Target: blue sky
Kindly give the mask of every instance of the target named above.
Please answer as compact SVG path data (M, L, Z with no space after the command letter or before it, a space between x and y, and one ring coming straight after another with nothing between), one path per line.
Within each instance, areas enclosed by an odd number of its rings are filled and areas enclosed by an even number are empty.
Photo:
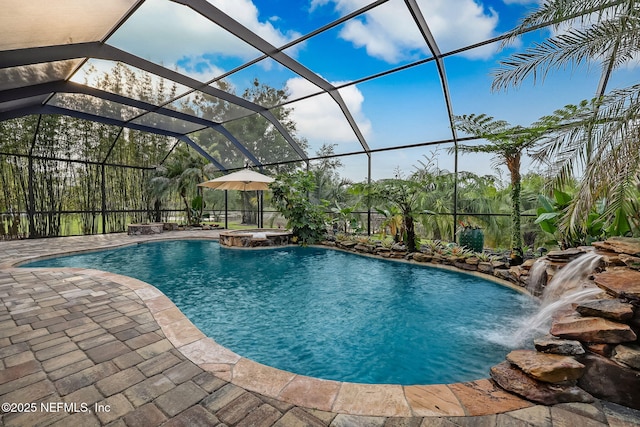
M368 13L285 51L310 70L337 86L380 72L431 56L402 0L392 0ZM108 40L110 44L171 68L176 68L202 81L207 81L261 55L253 48L238 40L187 8L165 0L149 0ZM525 37L503 51L493 45L446 58L445 65L455 114L486 113L515 124L527 125L555 109L594 96L599 78L599 67L554 72L544 83L534 86L528 82L505 93L491 93L491 72L497 67L499 58L519 50L549 34L544 30ZM345 87L340 92L371 148L406 145L451 138L442 90L435 66L432 62L375 80ZM369 3L362 0L209 0L212 4L276 46L281 46ZM518 0L417 0L442 53L496 36L512 28L526 11L536 6L536 1ZM360 145L337 106L327 95L290 104L299 135L309 141L312 155L323 143L336 144L336 152L344 153L361 150ZM274 87L286 87L294 100L317 90L313 85L270 59L252 66L228 79L240 94L255 77ZM434 149L428 147L400 152L389 151L373 155L373 179L392 176L397 167L408 175L423 155L428 155ZM355 180L365 179L367 168L366 156L344 157L341 174ZM488 156L468 156L461 157L460 168L481 174L492 173ZM453 160L443 146L439 151L439 166L453 170ZM614 76L614 82L634 79L632 69Z

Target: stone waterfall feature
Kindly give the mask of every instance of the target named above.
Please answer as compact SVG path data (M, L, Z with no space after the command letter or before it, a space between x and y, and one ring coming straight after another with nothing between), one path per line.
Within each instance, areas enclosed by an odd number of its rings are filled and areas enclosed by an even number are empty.
M423 246L421 252L407 253L406 248L398 244L388 249L380 243L374 244L346 240L324 243L349 251L371 254L387 258L409 259L419 263L442 264L497 277L528 289L531 294L542 297L542 311L536 318L527 319L527 326L515 336L507 336L510 347L515 348L533 340L536 350L525 350L531 353L511 353L505 362L491 368L491 376L495 382L507 390L532 401L549 405L566 402L588 402L596 397L633 408L640 409L640 321L640 239L616 237L589 246L549 252L543 258L526 260L522 265L509 267L502 261L481 261L476 255L470 257L447 255Z
M541 291L541 310L527 325L534 330L550 325L549 334L533 340L536 350L515 350L508 354L506 361L491 368L491 377L503 388L532 401L549 405L568 402L590 402L595 397L640 410L640 288L640 271L634 270L640 258L640 239L616 238L593 245L597 250L585 254L581 253L557 271L546 285L540 282L541 271L549 269L542 263L529 274L531 284ZM554 263L553 258L546 258L546 263Z
M541 303L539 310L515 333L514 342L520 344L535 337L547 332L554 315L570 308L572 304L591 299L604 292L592 282L586 278L602 265L602 256L590 251L574 258L555 274L549 282L541 284L541 279L545 279L548 275L539 273L547 270L548 261L544 258L539 259L532 267L529 276L529 284L527 288L529 292L540 297Z

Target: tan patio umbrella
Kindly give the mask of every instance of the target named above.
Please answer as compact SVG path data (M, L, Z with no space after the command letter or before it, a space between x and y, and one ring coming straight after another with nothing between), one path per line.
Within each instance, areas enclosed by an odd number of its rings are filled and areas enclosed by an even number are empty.
M245 169L226 175L198 184L199 186L222 190L236 190L245 191L268 190L268 184L274 181L274 179L249 169Z
M257 191L261 191L268 190L268 184L276 180L272 178L249 169L245 169L226 175L198 184L198 186L221 190ZM262 194L258 199L258 208L260 213L258 219L258 226L262 227L263 206L262 205ZM228 228L227 215L228 217L227 206L227 196L225 191L225 228Z

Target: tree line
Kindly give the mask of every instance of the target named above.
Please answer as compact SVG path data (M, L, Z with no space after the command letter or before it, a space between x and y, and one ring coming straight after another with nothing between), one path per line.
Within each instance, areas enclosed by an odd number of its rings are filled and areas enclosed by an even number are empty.
M640 226L640 175L639 134L640 85L636 83L572 105L567 105L527 126L516 126L480 113L457 116L454 126L487 142L472 146L458 145L459 152L492 152L496 164L508 166L510 182L506 185L494 176L479 176L465 171L455 174L437 168L429 156L412 171L398 171L395 177L368 184L348 182L339 176L340 160L331 157L334 147L326 145L315 155L321 159L308 166L294 162L300 157L266 118L197 91L170 106L213 121L221 121L251 152L258 163L289 162L262 169L267 174L284 176L308 169L310 176L304 195L331 215L331 221L338 230L363 231L363 218L356 212L371 210L380 223L377 229L397 235L419 233L435 239L452 239L454 226L452 214L454 191L460 224L482 226L490 244L518 249L546 240L565 246L609 235L638 235ZM190 148L169 138L61 116L49 116L19 118L0 123L0 219L2 236L30 233L36 236L124 231L127 223L159 220L183 211L185 224L201 220L203 212L220 210L222 192L198 193L195 183L221 174ZM494 76L494 90L502 90L565 67L594 63L611 70L627 66L637 57L638 12L637 2L575 1L551 0L532 12L512 34L507 43L524 31L550 21L557 27L585 10L597 10L575 26L502 61ZM177 87L119 64L102 74L92 69L90 79L101 89L160 105L175 98ZM225 166L238 169L249 163L246 155L222 134L209 129L190 134L191 138ZM57 105L94 113L132 117L136 112L85 96L59 96ZM241 93L244 98L263 106L284 105L288 95L285 89L273 88L256 80ZM256 195L233 192L230 209L242 209L244 222L255 222ZM308 152L308 141L298 137L289 107L283 106L270 110L304 151ZM520 174L520 162L525 151L550 169L545 176ZM230 93L235 89L223 79L216 84ZM522 214L536 215L535 219L521 221ZM183 126L173 118L164 126Z

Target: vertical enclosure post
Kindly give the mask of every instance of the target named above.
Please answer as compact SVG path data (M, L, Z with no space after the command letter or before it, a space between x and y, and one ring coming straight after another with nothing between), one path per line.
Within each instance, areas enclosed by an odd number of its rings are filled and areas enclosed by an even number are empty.
M262 190L258 191L258 207L259 211L258 226L260 228L264 228L264 195L263 197L264 192Z
M28 163L28 201L27 212L29 224L29 238L37 238L35 224L35 205L34 182L33 159L33 152L36 144L39 131L41 125L42 115L39 115L36 127L29 152Z
M224 228L227 229L228 229L228 190L224 190L224 199L225 213L225 217Z
M371 208L370 195L367 195L367 235L371 236ZM370 188L371 184L371 178L372 162L371 153L368 153L368 185Z
M105 165L103 162L101 165L101 202L102 224L102 234L106 234L106 214L107 210L106 197L106 178Z
M33 176L33 158L31 154L28 158L28 198L29 202L27 208L29 224L29 238L37 238L36 232L34 219L35 211L34 179Z
M458 220L457 222L458 213L457 211L458 207L457 203L458 199L457 195L458 191L458 147L457 142L454 142L454 177L453 210L453 236L452 240L454 243L457 242L457 230Z

